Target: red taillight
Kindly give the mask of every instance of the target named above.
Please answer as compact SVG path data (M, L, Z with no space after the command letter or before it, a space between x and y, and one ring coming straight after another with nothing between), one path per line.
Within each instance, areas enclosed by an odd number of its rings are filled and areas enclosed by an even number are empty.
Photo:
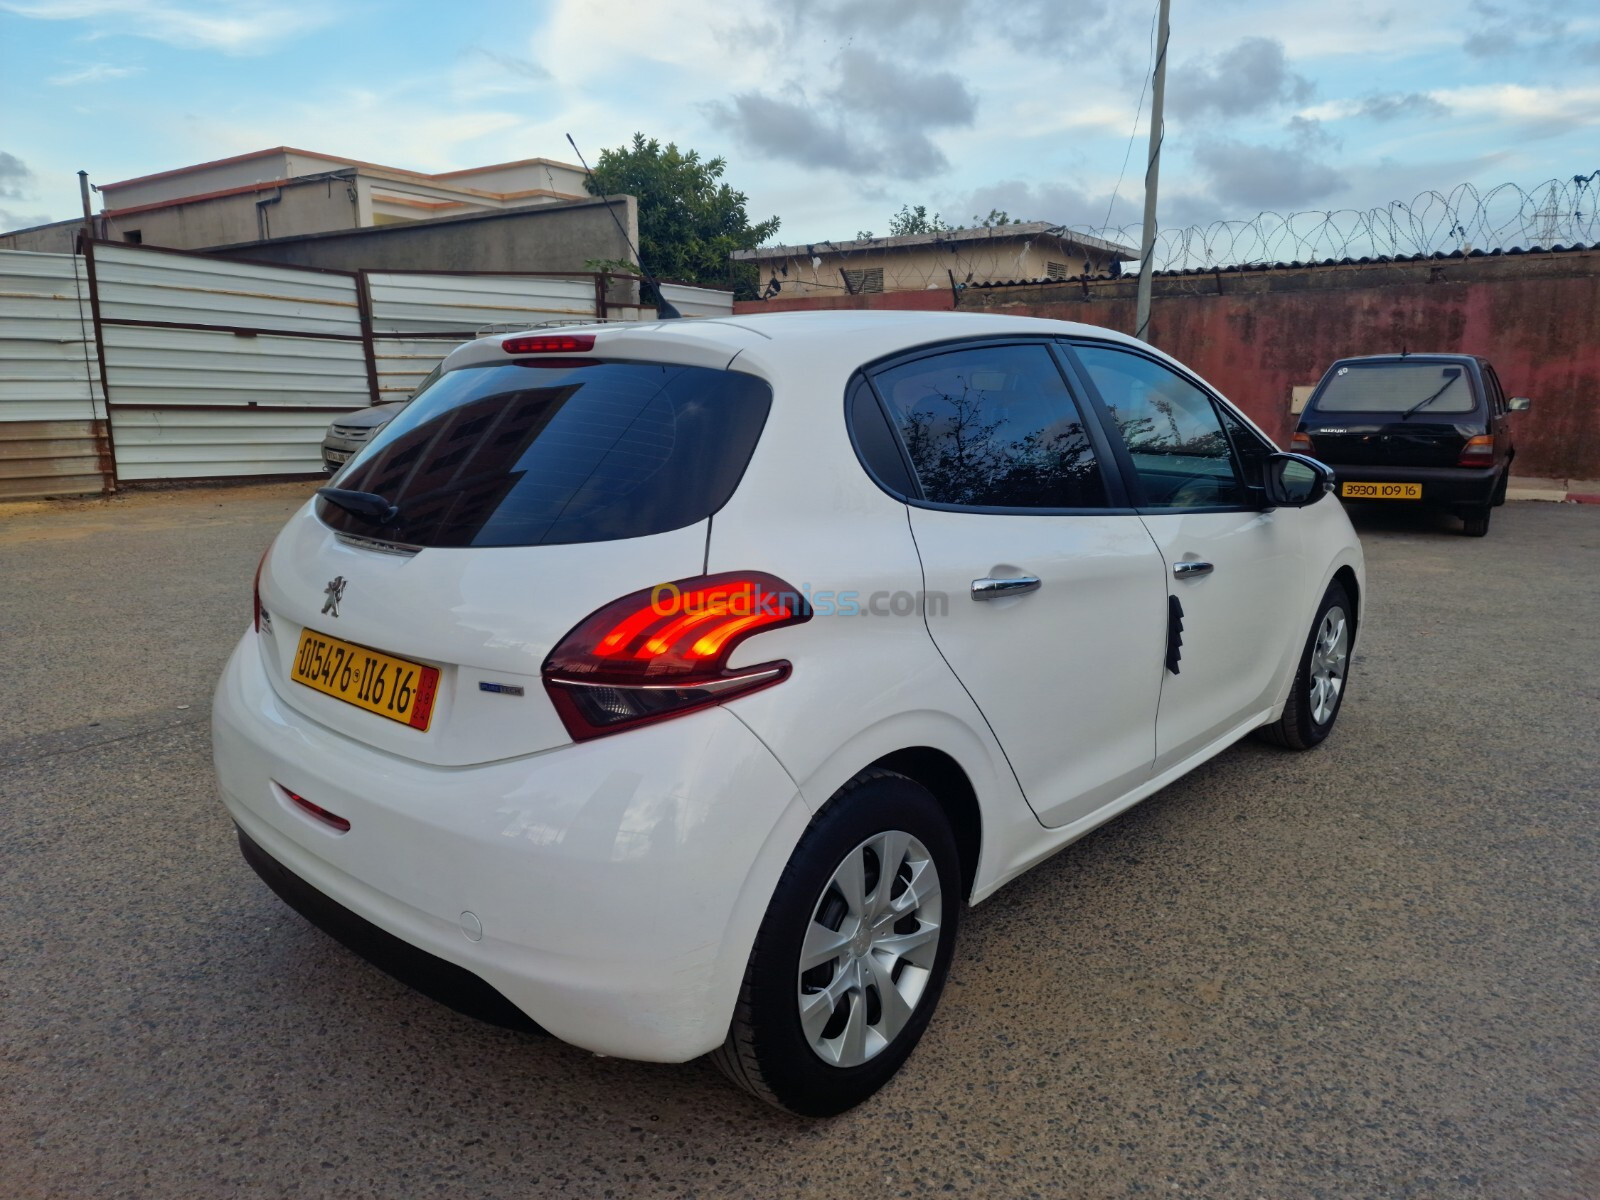
M253 621L255 632L260 633L263 608L260 596L260 579L266 558L270 552L271 546L270 544L258 562L253 581Z
M1296 431L1291 437L1291 452L1308 454L1312 452L1313 446L1312 441L1308 433L1301 431Z
M1471 437L1462 448L1457 466L1466 467L1479 467L1491 465L1494 457L1494 441L1492 435L1483 434Z
M351 824L348 820L329 811L309 800L283 787L283 792L297 807L342 833L350 830Z
M523 336L507 338L502 343L502 349L509 354L520 355L528 354L588 352L594 348L595 337L591 334L564 334L556 335Z
M732 572L679 581L636 592L600 608L567 634L544 661L542 672L547 690L570 735L578 741L686 713L781 682L791 671L790 663L780 660L734 669L726 665L736 647L756 633L810 620L811 610L797 590L776 577L758 572Z

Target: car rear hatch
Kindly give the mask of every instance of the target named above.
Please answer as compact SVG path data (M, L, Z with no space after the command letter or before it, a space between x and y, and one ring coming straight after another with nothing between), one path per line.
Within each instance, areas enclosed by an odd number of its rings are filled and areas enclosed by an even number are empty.
M1467 365L1460 361L1411 357L1404 359L1360 361L1336 365L1322 380L1303 413L1299 428L1311 438L1311 454L1333 466L1452 467L1458 463L1462 449L1472 434L1484 432L1478 394Z
M358 515L320 498L289 523L264 561L260 582L263 658L275 691L297 711L364 744L433 765L458 766L535 753L571 741L541 682L541 664L560 639L596 609L626 594L703 572L709 519L736 487L767 415L771 389L753 374L682 364L597 358L495 360L446 372L380 433L334 481L341 490L381 497L397 511L386 521Z

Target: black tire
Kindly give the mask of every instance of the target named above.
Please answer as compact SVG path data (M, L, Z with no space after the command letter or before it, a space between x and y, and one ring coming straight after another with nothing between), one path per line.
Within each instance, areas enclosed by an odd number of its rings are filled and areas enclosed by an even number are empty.
M1347 685L1355 612L1343 584L1336 582L1329 585L1319 606L1306 641L1284 711L1278 720L1257 730L1257 736L1269 743L1299 751L1309 750L1326 739L1337 719ZM1312 664L1323 622L1336 608L1343 613L1347 629L1343 673L1338 691L1324 720L1317 720L1312 693Z
M1460 514L1463 524L1462 531L1465 536L1474 537L1485 537L1489 529L1493 508L1493 504L1485 504L1478 507L1462 510Z
M875 769L858 774L835 795L801 838L777 886L753 948L726 1043L711 1057L731 1080L764 1101L802 1116L824 1117L843 1112L873 1095L893 1076L915 1048L939 1000L948 971L964 900L958 851L945 814L929 791L898 773ZM893 831L909 834L928 855L919 861L937 871L938 900L928 899L927 906L937 908L938 937L932 960L902 1027L860 1065L839 1066L823 1060L802 1024L799 1006L803 987L818 993L828 987L806 982L798 968L801 949L814 920L840 901L832 891L835 874L874 837ZM861 1020L871 1021L874 1001L879 1022L889 1018L874 986L862 992L844 991L850 1006L861 1003ZM913 930L902 929L908 918L900 918L885 934L921 932L925 923L912 915ZM903 874L876 878L904 896ZM842 968L836 962L814 970L828 971L830 978ZM851 1017L850 1007L842 1003L829 1011ZM867 887L869 899L879 887Z

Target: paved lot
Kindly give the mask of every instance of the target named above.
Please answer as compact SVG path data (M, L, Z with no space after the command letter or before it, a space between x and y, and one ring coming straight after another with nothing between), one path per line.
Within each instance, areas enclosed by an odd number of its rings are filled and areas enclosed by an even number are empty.
M396 985L287 911L243 865L211 788L206 714L210 685L247 617L250 577L262 548L309 484L0 509L0 1196L313 1197L812 1196L1538 1197L1600 1197L1600 770L1600 507L1509 504L1483 541L1413 513L1360 514L1375 597L1349 699L1331 743L1306 756L1245 743L1068 850L970 915L941 1012L902 1077L874 1102L829 1123L804 1123L753 1104L702 1063L673 1068L615 1061L473 1023Z

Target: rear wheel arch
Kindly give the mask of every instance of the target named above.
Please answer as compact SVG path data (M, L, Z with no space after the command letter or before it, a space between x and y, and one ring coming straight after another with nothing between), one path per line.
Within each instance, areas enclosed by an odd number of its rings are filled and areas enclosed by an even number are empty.
M1350 600L1353 611L1350 616L1352 639L1352 647L1359 632L1362 615L1362 598L1359 583L1355 572L1351 566L1343 565L1335 572L1331 581L1341 584Z
M925 746L904 748L886 755L863 768L863 772L878 769L902 775L923 787L933 795L946 815L959 855L963 899L970 899L975 881L982 844L982 815L976 792L966 772L957 760L942 750Z

